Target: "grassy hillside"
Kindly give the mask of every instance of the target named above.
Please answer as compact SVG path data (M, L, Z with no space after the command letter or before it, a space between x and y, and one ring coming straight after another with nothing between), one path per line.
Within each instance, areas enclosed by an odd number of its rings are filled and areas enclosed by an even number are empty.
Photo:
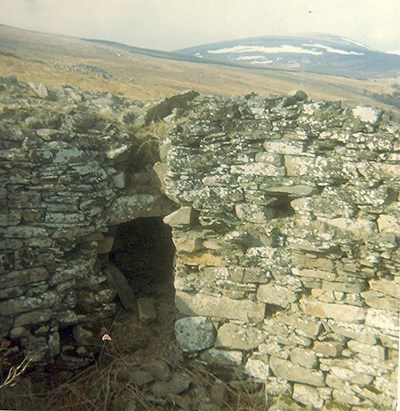
M108 91L129 97L144 100L154 99L172 95L191 88L203 94L233 95L246 94L254 91L262 95L286 93L292 89L301 88L313 99L343 100L353 103L380 105L395 111L393 107L373 99L370 94L392 93L392 84L400 84L400 79L361 80L307 73L298 73L286 71L237 68L213 64L205 64L173 60L138 54L119 48L64 36L52 35L23 30L0 25L0 75L16 74L21 80L41 82L51 85L67 83L94 92L103 92Z

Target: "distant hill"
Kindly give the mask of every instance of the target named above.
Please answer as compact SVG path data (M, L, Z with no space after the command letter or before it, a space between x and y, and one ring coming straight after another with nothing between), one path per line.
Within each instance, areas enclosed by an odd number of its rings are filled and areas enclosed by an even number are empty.
M395 77L400 76L400 55L372 50L366 46L357 42L340 36L321 34L290 36L269 36L243 39L203 45L177 50L176 53L186 56L232 64L231 65L292 70L303 72L310 72L365 79L372 78Z
M111 93L141 100L159 99L193 89L203 94L229 95L244 95L253 92L266 96L270 95L285 94L294 89L303 89L312 99L341 100L354 104L379 105L387 109L399 111L397 95L400 85L400 78L391 78L364 80L275 68L261 68L256 64L237 66L229 61L222 62L212 58L208 59L187 55L140 48L104 40L87 40L71 37L42 33L0 25L0 76L16 74L18 78L25 81L41 82L51 86L66 84L96 93Z

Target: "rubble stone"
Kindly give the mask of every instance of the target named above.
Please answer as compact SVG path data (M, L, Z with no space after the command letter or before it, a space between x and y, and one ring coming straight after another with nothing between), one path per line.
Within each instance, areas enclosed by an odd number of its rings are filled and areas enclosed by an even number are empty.
M216 343L216 347L221 347L228 348L236 350L249 350L255 348L265 340L266 336L264 333L256 328L243 328L237 325L227 323L219 328Z
M215 341L216 335L216 330L211 320L204 317L186 317L176 321L175 326L175 332L178 343L182 350L188 352L194 352L203 350L212 347Z
M398 309L400 261L399 237L399 125L384 112L370 107L350 108L341 103L304 101L308 97L297 91L288 97L229 97L203 96L190 92L148 105L108 94L96 95L70 87L27 84L15 78L0 78L0 129L3 144L0 155L0 338L7 337L22 345L36 347L44 358L59 356L63 362L74 343L62 336L71 326L76 338L84 340L86 327L116 313L116 291L122 304L135 310L137 298L124 275L117 281L104 272L116 244L112 244L114 226L139 218L159 216L171 227L176 250L174 269L177 317L176 338L186 353L218 365L243 366L264 381L271 397L287 393L306 406L321 408L335 401L347 407L378 407L395 402L394 376L398 367ZM168 394L163 400L166 407L174 398L184 404L186 399L162 384ZM143 144L143 135L151 135L157 127L157 144ZM165 379L157 383L171 383L165 368ZM81 353L91 348L81 346Z

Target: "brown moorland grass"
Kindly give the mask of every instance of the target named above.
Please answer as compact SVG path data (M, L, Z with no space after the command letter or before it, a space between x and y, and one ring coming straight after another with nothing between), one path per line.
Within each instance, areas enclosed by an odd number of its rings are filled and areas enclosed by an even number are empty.
M20 80L39 82L51 85L67 84L94 92L110 92L134 99L147 100L156 99L176 94L188 89L193 89L203 94L230 95L241 95L255 92L261 95L284 94L293 89L303 89L312 99L342 100L352 104L364 104L377 105L377 102L365 94L365 90L374 93L387 93L393 91L392 84L400 84L400 79L379 79L363 80L310 73L303 73L269 69L238 68L220 65L178 61L131 53L127 51L74 38L22 30L0 25L0 75L16 74ZM103 78L93 73L86 73L72 68L79 65L90 65L110 73L112 78ZM394 110L392 106L379 105Z

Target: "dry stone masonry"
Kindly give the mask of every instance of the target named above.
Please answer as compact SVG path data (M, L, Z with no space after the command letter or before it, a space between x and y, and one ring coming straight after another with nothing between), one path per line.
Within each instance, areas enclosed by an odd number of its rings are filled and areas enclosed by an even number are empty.
M224 367L240 368L253 378L264 383L270 398L286 394L301 404L323 409L334 403L356 409L395 409L397 384L400 280L400 127L388 114L369 107L346 107L340 103L312 102L300 91L287 97L263 98L256 95L227 99L189 92L149 107L111 95L94 95L66 86L49 89L43 85L25 84L12 77L0 79L1 118L0 191L0 335L14 342L13 348L40 352L44 362L59 358L66 362L93 356L85 345L86 327L114 314L117 294L123 304L123 283L106 274L117 269L102 257L111 252L116 225L144 217L162 216L171 229L176 251L174 275L177 315L174 328L178 345L189 356Z
M123 302L125 294L118 288L118 269L103 263L101 257L111 251L114 239L108 228L142 217L164 216L177 207L159 192L159 184L147 162L152 155L125 125L143 117L142 103L128 102L111 95L93 96L67 86L48 89L43 85L27 84L11 77L0 80L1 112L0 193L1 202L0 221L0 335L16 341L27 351L40 354L42 362L57 358L81 365L83 360L91 361L93 353L85 347L90 340L90 332L82 324L97 324L97 333L101 334L100 320L114 314L116 310L115 298L118 291Z
M368 107L347 108L338 103L308 102L302 94L287 98L264 99L254 96L237 99L196 98L186 112L177 112L165 119L171 127L160 148L162 162L154 167L161 177L166 195L181 205L180 209L164 219L172 226L177 255L175 274L176 302L180 317L176 322L176 337L185 352L198 354L205 361L242 366L248 374L266 383L267 392L272 395L287 394L299 402L320 409L332 401L356 407L393 409L396 395L398 344L398 316L400 289L400 202L400 151L399 126L389 122L385 114Z

